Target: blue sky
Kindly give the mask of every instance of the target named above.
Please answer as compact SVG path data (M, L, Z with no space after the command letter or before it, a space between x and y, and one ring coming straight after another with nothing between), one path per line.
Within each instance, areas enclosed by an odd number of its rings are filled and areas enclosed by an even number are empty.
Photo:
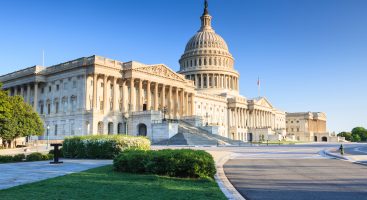
M356 126L367 126L367 11L367 1L363 0L209 0L209 8L215 30L227 41L231 52L236 59L235 68L241 73L240 84L241 94L249 98L257 96L257 79L260 75L263 93L272 103L276 107L288 112L309 111L323 111L327 113L329 131L349 130ZM199 29L200 23L199 19L203 9L203 0L110 0L98 1L76 0L52 1L39 0L27 1L9 0L0 2L0 74L4 74L37 64L42 64L42 50L45 49L45 62L47 66L95 54L122 61L134 60L149 64L163 63L175 70L179 69L178 61L188 40Z

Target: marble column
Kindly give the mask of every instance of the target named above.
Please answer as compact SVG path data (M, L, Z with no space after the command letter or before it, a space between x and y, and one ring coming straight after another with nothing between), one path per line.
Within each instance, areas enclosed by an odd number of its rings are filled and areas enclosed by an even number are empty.
M30 94L31 88L30 84L27 84L27 96L26 100L30 105Z
M147 110L151 110L151 82L149 81L147 81Z
M179 95L178 90L180 89L176 87L175 96L175 105L174 103L175 111L175 118L177 119L179 116L179 104L178 106L179 102Z
M203 74L200 74L201 78L201 84L200 88L204 88L204 78Z
M121 110L123 114L124 113L125 113L128 106L128 95L126 94L127 82L126 80L122 80L122 89L121 93L123 93L119 96L121 96L122 106Z
M161 98L162 104L162 110L165 108L166 104L165 99L166 101L165 92L165 88L166 90L165 86L166 87L163 83L162 88L162 93L161 91L162 96Z
M195 115L195 105L194 100L195 96L193 92L191 95L191 114L190 112L191 116Z
M103 110L105 114L108 109L107 108L108 103L107 105L107 87L108 89L107 85L107 81L108 83L107 78L109 78L105 75L103 80L104 82L102 83L104 83L103 87L104 85L103 90Z
M170 118L173 118L174 114L173 108L174 110L174 108L172 96L172 90L173 88L170 84L168 92L168 100L167 98L168 104L168 111Z
M214 74L212 74L212 88L215 88L216 81L216 77L215 79L216 75Z
M143 109L143 102L144 104L143 99L143 80L141 79L139 79L138 92L138 106L137 111L142 111Z
M206 88L210 88L209 83L209 74L206 74Z
M180 117L184 116L184 89L181 89L180 96L181 97L180 104Z
M185 110L186 110L185 115L188 116L189 114L189 94L187 91L185 94L186 101Z
M129 105L130 103L130 109L128 109L132 112L136 111L135 110L136 99L135 96L136 91L135 88L135 80L136 79L132 78L130 80L130 100Z
M21 88L20 95L21 96L24 98L24 86L23 85L19 86L21 87L20 90Z
M159 107L158 98L158 86L159 86L157 82L153 85L155 85L154 88L155 86L154 91L154 110L157 111L158 111Z
M35 111L37 112L38 98L38 84L36 81L34 84L34 100L33 98L34 103L33 101L34 105L33 106Z
M93 109L96 109L97 107L97 88L98 76L97 74L93 74Z
M119 110L118 99L118 93L119 87L117 81L118 81L117 77L115 77L111 80L113 80L113 92L112 97L113 95L113 101L112 106L113 106L112 110L115 112L117 112Z

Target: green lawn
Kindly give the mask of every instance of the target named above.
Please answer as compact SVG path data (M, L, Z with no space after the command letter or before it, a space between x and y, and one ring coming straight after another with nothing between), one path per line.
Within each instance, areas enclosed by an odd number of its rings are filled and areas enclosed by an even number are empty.
M0 190L0 199L13 200L31 199L44 200L65 199L69 200L92 199L100 200L121 199L143 200L160 199L206 199L226 199L214 180L203 179L199 180L189 179L182 179L166 177L162 177L154 175L139 175L114 172L111 166L106 166L89 170L84 172L72 174L29 184L19 186L4 190Z

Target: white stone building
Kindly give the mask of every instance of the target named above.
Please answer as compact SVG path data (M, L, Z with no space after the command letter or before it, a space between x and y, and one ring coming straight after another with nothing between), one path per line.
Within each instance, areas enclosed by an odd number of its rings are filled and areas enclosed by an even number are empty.
M133 61L129 62L122 62L98 56L85 57L49 67L35 66L1 76L0 81L4 83L3 88L9 90L11 95L20 95L24 97L25 101L31 104L49 127L49 136L53 139L62 139L66 136L102 134L115 134L146 135L155 141L159 141L174 136L177 132L179 123L166 123L161 119L165 118L185 121L196 127L200 127L212 133L236 140L249 141L257 141L264 135L265 139L274 140L282 139L285 135L285 113L273 107L265 97L249 99L239 94L239 79L240 75L234 68L234 60L224 39L215 32L211 25L211 18L206 5L201 20L201 28L189 41L180 60L180 70L176 73L164 64L148 65Z

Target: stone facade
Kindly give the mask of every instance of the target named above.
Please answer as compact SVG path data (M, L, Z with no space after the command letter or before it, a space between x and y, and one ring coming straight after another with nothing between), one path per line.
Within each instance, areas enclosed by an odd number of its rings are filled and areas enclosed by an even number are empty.
M239 74L234 68L234 59L230 53L226 42L217 34L211 26L212 19L206 7L201 18L202 25L199 31L190 39L180 60L180 70L176 73L164 64L148 65L133 61L129 62L122 62L98 56L85 57L49 67L35 66L5 75L0 77L0 82L4 82L3 89L10 90L10 95L21 95L40 114L46 125L50 127L49 132L50 139L62 139L66 136L80 135L115 134L146 135L154 141L173 136L177 131L177 124L162 120L165 119L184 120L196 126L203 126L213 133L236 140L251 141L256 141L263 135L269 139L280 139L285 137L285 113L273 107L269 101L263 97L249 99L239 94ZM166 135L161 135L163 130L167 131ZM153 134L158 131L156 138Z
M286 113L286 126L287 138L291 138L291 139L299 141L314 142L337 142L345 139L344 138L340 138L335 135L328 132L327 129L327 118L325 113L321 112L301 112L297 113Z

